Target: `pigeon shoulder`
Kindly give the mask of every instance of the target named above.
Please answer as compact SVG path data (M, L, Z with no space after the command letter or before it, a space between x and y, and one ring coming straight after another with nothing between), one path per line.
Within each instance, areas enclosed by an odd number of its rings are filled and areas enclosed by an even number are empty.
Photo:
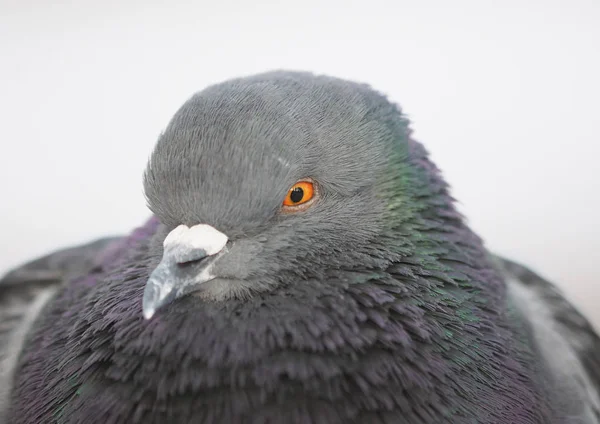
M563 411L565 422L592 424L600 423L600 338L590 323L564 296L556 286L526 267L505 258L496 257L496 262L507 283L509 302L513 305L521 319L522 326L527 327L531 344L540 361L538 365L542 374L541 378L557 411Z
M86 244L60 250L33 260L5 274L0 280L0 424L4 422L3 417L8 405L13 374L18 362L18 358L30 329L43 308L60 286L65 282L89 272L99 265L100 255L110 245L120 237L111 237L97 240Z

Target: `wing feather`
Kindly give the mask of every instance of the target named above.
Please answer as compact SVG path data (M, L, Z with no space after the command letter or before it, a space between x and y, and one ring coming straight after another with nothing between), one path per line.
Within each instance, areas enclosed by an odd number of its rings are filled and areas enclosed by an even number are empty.
M87 244L58 251L29 262L7 273L0 281L0 423L4 422L3 417L7 411L14 370L17 364L19 355L30 328L45 305L51 298L61 284L90 271L97 266L97 255L110 244L120 238L104 238Z
M573 423L600 423L600 338L586 318L572 305L554 285L524 266L503 258L497 257L498 262L508 284L509 297L530 328L532 342L543 366L544 374L543 380L547 383L554 404L564 417L564 422Z

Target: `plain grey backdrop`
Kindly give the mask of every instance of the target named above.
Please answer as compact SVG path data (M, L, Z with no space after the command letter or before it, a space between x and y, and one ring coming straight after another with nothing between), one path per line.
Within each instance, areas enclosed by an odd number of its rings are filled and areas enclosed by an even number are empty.
M0 158L0 273L36 255L104 235L126 233L149 216L142 193L141 176L151 148L173 113L191 94L209 84L229 78L278 68L314 71L367 82L400 103L413 122L416 137L425 144L451 184L464 214L492 250L521 261L558 284L579 307L600 324L600 222L600 178L597 164L600 156L600 4L599 0L409 1L304 0L299 2L261 1L136 1L56 2L44 0L0 0L0 107L2 135Z

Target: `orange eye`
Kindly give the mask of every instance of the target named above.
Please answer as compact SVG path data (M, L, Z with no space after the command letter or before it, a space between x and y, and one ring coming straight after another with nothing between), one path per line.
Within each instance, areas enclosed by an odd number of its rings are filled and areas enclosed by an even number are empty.
M284 207L291 208L305 204L311 200L312 200L315 194L315 188L313 182L304 180L303 181L299 181L290 188L283 203Z

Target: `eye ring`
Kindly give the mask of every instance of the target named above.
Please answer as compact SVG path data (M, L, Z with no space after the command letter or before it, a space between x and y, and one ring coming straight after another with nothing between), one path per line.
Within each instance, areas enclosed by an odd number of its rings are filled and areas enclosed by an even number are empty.
M305 210L312 205L319 195L319 190L317 185L312 178L303 178L290 187L282 204L282 212L289 213L296 212Z

